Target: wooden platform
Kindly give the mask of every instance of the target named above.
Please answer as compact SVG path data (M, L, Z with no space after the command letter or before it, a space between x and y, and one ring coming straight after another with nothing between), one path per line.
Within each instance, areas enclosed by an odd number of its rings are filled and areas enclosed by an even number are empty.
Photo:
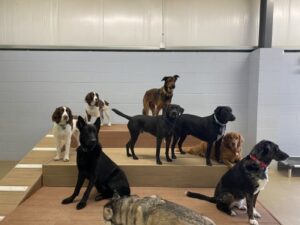
M104 148L104 152L125 171L131 186L142 187L140 186L167 187L215 187L221 176L227 171L227 167L219 164L215 164L212 167L206 166L204 159L197 156L193 156L188 154L182 155L177 152L177 159L172 162L166 162L163 148L161 154L163 165L156 165L155 156L155 149L151 148L136 148L135 151L140 160L134 160L126 156L124 148ZM70 157L70 162L56 161L51 160L47 163L43 165L43 185L46 186L56 187L67 186L74 186L77 178L76 155L75 151L72 151Z
M128 141L130 136L128 130L127 125L123 124L115 124L110 127L106 126L102 126L100 129L99 138L102 145L106 148L121 148L125 147L125 146ZM145 132L141 134L140 135L136 144L136 147L145 148L152 148L156 146L156 138L148 133ZM41 140L38 144L38 146L42 147L53 146L55 145L55 141L53 137L54 136L49 135L49 136ZM200 142L195 138L190 136L184 141L184 146L192 146ZM164 143L161 145L164 146Z
M92 200L95 196L95 190L92 192L86 208L79 211L75 208L78 201L77 198L76 203L68 205L62 205L61 201L72 193L73 188L51 188L43 187L27 200L18 207L8 216L4 220L0 225L82 225L86 224L91 225L104 225L102 213L103 207L106 201L96 202ZM141 196L149 196L153 194L156 194L164 198L192 209L203 215L207 216L213 220L217 225L247 225L249 224L246 213L245 211L237 211L238 215L234 217L229 216L217 210L214 204L194 199L188 198L183 194L187 189L173 188L152 188L132 188L132 192ZM258 220L260 225L278 225L280 224L261 204L257 204L257 210L261 213L262 218ZM189 189L191 190L211 195L214 189ZM80 197L82 196L83 191L82 189Z

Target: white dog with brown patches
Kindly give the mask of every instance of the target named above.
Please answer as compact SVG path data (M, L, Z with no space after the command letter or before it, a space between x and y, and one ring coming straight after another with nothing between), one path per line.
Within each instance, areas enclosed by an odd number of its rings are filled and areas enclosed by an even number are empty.
M70 108L63 106L56 108L52 116L52 121L54 122L53 129L53 134L56 141L56 145L57 153L55 157L54 156L54 160L59 160L62 158L62 154L63 148L65 151L63 161L69 161L69 155L70 151L71 139L73 127L73 116L71 111Z
M87 104L86 108L87 122L91 122L91 117L95 117L96 118L100 117L101 119L101 125L103 125L103 122L106 116L108 126L111 126L110 115L110 111L109 104L106 100L102 99L99 98L99 94L95 92L90 92L86 95L85 100Z

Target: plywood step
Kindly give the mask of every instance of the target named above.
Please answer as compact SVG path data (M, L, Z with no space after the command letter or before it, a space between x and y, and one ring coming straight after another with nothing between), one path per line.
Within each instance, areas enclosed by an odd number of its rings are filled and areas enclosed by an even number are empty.
M127 125L123 124L115 124L110 127L106 126L101 127L99 135L99 138L102 145L106 148L120 148L125 146L128 141L130 136L127 127ZM141 134L140 135L136 144L136 147L147 148L152 148L156 146L156 138L148 133L145 132ZM52 134L51 133L41 140L37 145L41 147L54 146L55 146L55 141ZM199 141L199 140L193 137L189 136L184 142L184 146L192 146L200 142ZM164 142L163 145L164 147Z
M164 165L156 165L155 158L155 148L135 148L136 155L139 157L139 160L134 160L126 156L124 148L104 148L104 152L125 171L131 186L144 187L142 186L165 187L215 187L215 186L220 178L228 169L223 165L215 164L211 167L205 165L205 160L197 156L177 154L177 159L172 162L165 162L164 151L161 152L161 159ZM43 165L43 185L53 187L63 187L74 186L77 178L76 154L73 150L71 153L69 162L57 161L52 160Z

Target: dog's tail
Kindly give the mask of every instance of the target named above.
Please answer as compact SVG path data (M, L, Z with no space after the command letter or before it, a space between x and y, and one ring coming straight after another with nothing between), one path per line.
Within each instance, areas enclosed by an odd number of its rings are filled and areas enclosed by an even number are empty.
M191 192L187 191L186 193L186 197L187 196L191 198L195 198L207 201L212 203L216 203L216 201L215 197L210 197L199 193Z
M111 110L120 116L125 118L129 120L132 118L132 117L125 114L116 109L112 108L114 109Z

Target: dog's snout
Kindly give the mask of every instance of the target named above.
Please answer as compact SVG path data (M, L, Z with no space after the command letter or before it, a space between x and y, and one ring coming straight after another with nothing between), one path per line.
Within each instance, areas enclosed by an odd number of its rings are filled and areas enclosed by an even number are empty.
M64 120L68 120L68 115L64 115L63 118Z
M175 85L173 85L169 88L174 89L175 89Z
M231 121L235 121L236 117L232 114L232 116Z

